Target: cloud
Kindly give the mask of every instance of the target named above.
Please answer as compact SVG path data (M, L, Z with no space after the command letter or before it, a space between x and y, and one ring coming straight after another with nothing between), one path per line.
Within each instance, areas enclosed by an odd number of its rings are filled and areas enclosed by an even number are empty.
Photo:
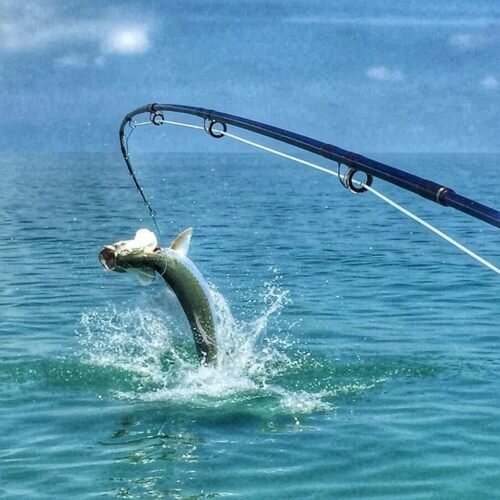
M54 57L54 65L70 67L83 67L94 61L102 62L105 56L143 54L151 48L150 26L130 19L130 15L126 16L119 12L103 10L86 16L78 15L68 10L64 11L56 0L33 0L25 2L10 0L3 0L0 4L0 51L19 52L51 51L64 52L64 54ZM82 56L83 51L88 55Z
M485 41L483 36L478 34L466 33L460 33L452 35L449 39L449 45L456 48L463 50L470 50L478 47L484 44Z
M142 26L133 26L129 27L123 27L112 31L106 39L105 44L106 50L111 53L124 54L138 54L147 52L150 47L150 42L147 30Z
M88 64L88 60L87 56L80 54L70 53L65 55L54 58L54 65L62 67L86 67Z
M369 79L383 81L399 82L404 80L404 74L400 70L396 69L392 69L385 66L375 66L370 68L365 72Z
M470 32L464 32L456 33L449 37L448 42L449 45L457 49L464 51L468 51L490 46L497 44L500 40L500 25L492 23L488 26L478 31Z
M316 24L331 25L339 25L344 26L348 25L378 27L393 27L397 28L412 27L469 27L473 28L478 27L487 27L491 25L492 21L490 17L446 17L440 18L436 17L400 16L383 15L377 16L347 16L346 14L333 16L329 15L324 16L318 15L312 15L292 16L285 18L285 22L293 24L301 24L312 25Z
M500 88L500 83L497 78L491 75L489 75L485 77L480 81L480 86L485 89L488 90L496 90Z

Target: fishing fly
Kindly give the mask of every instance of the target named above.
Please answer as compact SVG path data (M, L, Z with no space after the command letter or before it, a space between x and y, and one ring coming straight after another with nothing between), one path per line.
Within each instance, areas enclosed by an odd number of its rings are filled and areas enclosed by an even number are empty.
M121 151L130 175L146 206L157 230L159 231L156 215L139 182L131 161L128 144L130 136L137 127L148 125L158 126L169 125L188 128L204 132L216 139L227 138L271 154L276 155L337 178L343 187L354 194L370 193L429 230L495 273L500 275L500 268L479 255L444 232L385 195L373 186L374 178L390 183L440 205L452 208L496 227L500 227L500 211L459 194L451 188L353 152L341 148L294 132L242 117L204 108L172 104L159 104L153 103L138 108L126 115L122 121L119 132ZM329 168L270 147L236 134L228 126L237 128L281 142L324 158L336 163L336 168ZM203 120L201 126L170 119L166 113L196 116ZM140 115L149 115L147 120L139 121L135 120Z

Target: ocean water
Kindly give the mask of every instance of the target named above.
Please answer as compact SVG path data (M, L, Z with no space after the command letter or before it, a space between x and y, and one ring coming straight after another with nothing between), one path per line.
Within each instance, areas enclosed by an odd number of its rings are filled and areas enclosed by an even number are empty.
M145 288L120 274L103 272L96 257L102 245L131 237L139 227L154 228L119 155L1 156L0 161L2 184L0 238L1 287L0 292L0 498L219 498L433 498L497 498L500 487L500 382L499 277L367 193L358 197L347 192L334 178L262 154L148 154L133 158L140 179L156 211L164 246L188 225L195 229L189 255L212 286L218 315L219 339L224 355L216 368L198 367L189 327L176 300L160 280ZM482 202L498 206L500 155L377 155L379 159L443 183ZM500 259L498 230L378 181L373 185L499 265Z

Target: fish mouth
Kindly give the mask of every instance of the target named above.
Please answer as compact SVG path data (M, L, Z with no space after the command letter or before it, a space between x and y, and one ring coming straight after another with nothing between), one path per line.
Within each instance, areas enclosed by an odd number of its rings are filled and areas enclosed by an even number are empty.
M108 271L116 270L117 263L116 254L116 249L112 246L108 245L103 248L99 254L99 260L104 269Z

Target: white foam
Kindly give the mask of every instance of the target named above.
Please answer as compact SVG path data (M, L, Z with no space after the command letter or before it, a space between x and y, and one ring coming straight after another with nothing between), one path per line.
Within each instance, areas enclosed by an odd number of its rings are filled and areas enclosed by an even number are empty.
M305 391L292 391L278 385L274 381L277 376L301 369L290 354L293 343L287 339L287 325L277 319L283 309L289 302L288 291L281 289L277 279L266 284L257 304L262 309L253 320L246 322L236 320L232 315L227 301L215 288L211 287L216 313L219 353L217 366L200 366L193 347L190 331L179 331L178 321L170 315L166 316L162 310L143 307L124 308L112 306L95 310L82 314L79 332L83 360L94 365L118 368L134 374L140 382L134 391L116 391L115 395L121 398L148 401L172 401L217 406L230 401L264 397L275 398L277 408L294 413L309 413L330 408L323 400L327 393L309 393ZM273 333L267 330L273 318Z

